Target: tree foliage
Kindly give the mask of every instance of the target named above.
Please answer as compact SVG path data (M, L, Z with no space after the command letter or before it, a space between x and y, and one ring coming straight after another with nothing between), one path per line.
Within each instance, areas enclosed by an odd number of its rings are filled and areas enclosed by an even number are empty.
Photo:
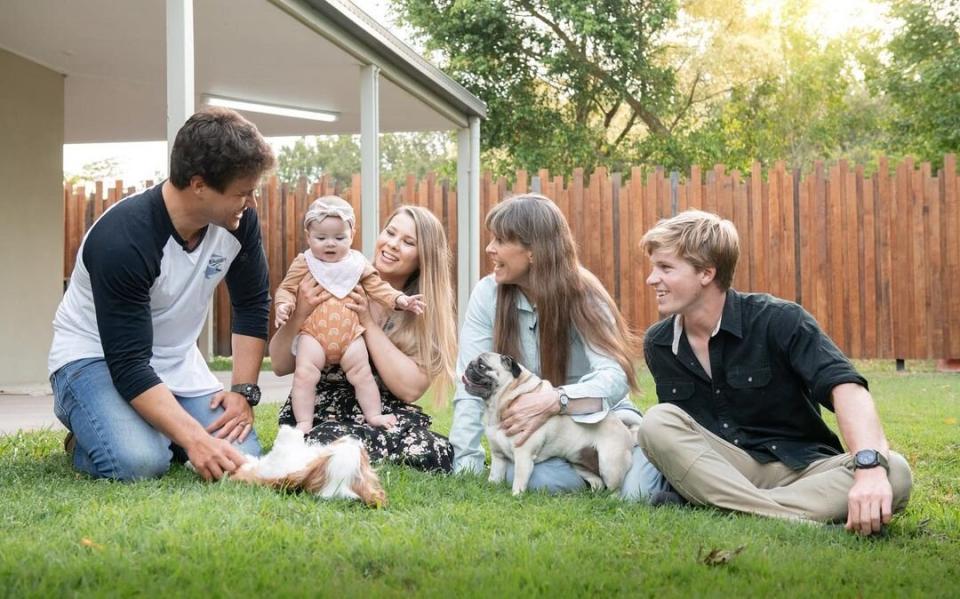
M728 96L713 104L703 122L685 140L686 154L692 162L702 164L724 163L729 166L744 169L757 159L769 162L783 159L791 168L807 168L816 160L847 157L860 162L870 162L881 141L880 123L884 115L881 103L869 95L866 85L858 75L858 55L871 45L862 31L824 42L803 27L798 15L787 15L776 36L780 50L771 70L756 79L735 85Z
M119 178L121 170L117 158L107 158L83 164L78 173L64 173L64 182L72 186L87 185L92 185L97 181Z
M399 0L395 2L402 19L423 34L427 48L440 54L443 68L487 103L491 118L484 124L483 149L508 149L515 167L544 167L565 173L575 166L586 167L623 159L631 142L645 133L668 138L689 106L687 96L678 92L675 70L662 59L666 46L662 36L678 12L675 0L434 0Z
M868 79L874 92L889 102L890 112L885 124L886 149L895 153L912 154L922 160L940 163L944 153L960 151L960 0L892 0L892 16L902 20L902 24L886 48L886 55L866 57Z
M768 163L783 159L791 168L808 168L814 160L845 158L870 164L881 151L896 158L908 153L939 164L943 154L960 148L960 0L872 0L890 8L891 30L853 26L845 34L827 37L809 25L813 0L627 0L394 0L396 16L418 34L434 62L487 103L489 118L482 124L482 166L498 175L546 167L556 174L569 174L574 167L622 169L634 164L658 164L674 170L717 163L746 170L755 159ZM345 136L311 145L303 142L280 155L286 179L330 173L345 181L360 168L356 140ZM444 151L421 135L382 142L385 171L391 176L441 169L453 175L452 143L448 136ZM424 167L417 154L442 157Z
M361 161L359 136L339 135L317 137L311 140L300 138L291 146L284 146L278 154L278 176L284 182L296 182L301 176L312 182L327 174L343 186L350 186L353 174L360 173ZM454 177L456 173L453 140L450 133L439 132L435 133L405 133L385 134L380 136L381 177L385 179L401 179L410 174L420 177L432 171L447 177Z

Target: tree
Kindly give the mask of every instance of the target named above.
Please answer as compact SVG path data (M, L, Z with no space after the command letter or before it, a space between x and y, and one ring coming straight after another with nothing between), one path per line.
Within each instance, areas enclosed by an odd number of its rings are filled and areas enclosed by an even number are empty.
M93 184L97 181L102 181L108 179L120 177L120 170L118 160L114 158L108 158L83 164L78 173L64 173L64 182L72 186L85 185Z
M887 46L885 55L866 56L864 61L868 80L874 92L890 102L891 110L885 122L888 149L895 154L912 154L921 160L928 160L939 166L945 153L956 152L960 149L960 0L891 0L892 15L903 22Z
M301 177L314 181L327 174L343 186L350 186L353 175L360 172L361 162L359 135L318 136L312 143L305 138L300 138L291 146L284 146L278 154L278 176L284 182L295 182ZM403 133L385 134L380 136L381 176L385 179L402 179L409 173L421 178L430 171L448 177L456 177L456 164L452 134L445 132Z
M440 56L441 67L487 103L489 119L484 125L483 148L509 154L512 168L549 168L557 172L623 160L633 149L630 143L646 135L668 139L691 105L689 93L678 94L674 68L662 61L665 46L663 35L678 13L675 0L475 0L397 0L398 16L423 36L426 47Z
M736 85L724 101L713 104L705 121L683 141L692 162L702 164L723 163L730 167L747 169L755 159L770 163L782 159L792 168L808 168L815 160L847 157L859 162L869 162L882 143L879 124L884 110L882 102L870 96L864 83L857 76L857 53L864 42L863 32L853 32L846 37L823 42L803 27L799 15L787 16L780 33L781 53L774 70L756 80Z
M277 173L282 182L294 183L302 177L314 182L324 175L328 175L343 185L349 185L353 174L360 171L360 149L357 136L339 135L317 137L311 145L306 138L297 139L292 146L284 146L278 154Z

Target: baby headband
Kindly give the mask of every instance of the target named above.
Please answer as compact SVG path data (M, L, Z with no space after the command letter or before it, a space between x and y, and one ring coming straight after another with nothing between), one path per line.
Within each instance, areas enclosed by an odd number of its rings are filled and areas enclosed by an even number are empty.
M355 228L355 214L352 208L348 205L340 205L327 202L322 198L313 202L307 211L304 218L304 227L307 228L313 222L320 222L328 217L337 217L350 225L351 229Z

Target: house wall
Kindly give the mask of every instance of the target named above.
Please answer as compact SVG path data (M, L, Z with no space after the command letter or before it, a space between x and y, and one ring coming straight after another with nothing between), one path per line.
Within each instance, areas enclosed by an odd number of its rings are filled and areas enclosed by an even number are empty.
M51 323L63 291L63 212L62 159L64 135L64 79L62 75L21 57L0 49L0 280L4 286L0 301L0 391L14 392L47 387L46 358L52 337Z

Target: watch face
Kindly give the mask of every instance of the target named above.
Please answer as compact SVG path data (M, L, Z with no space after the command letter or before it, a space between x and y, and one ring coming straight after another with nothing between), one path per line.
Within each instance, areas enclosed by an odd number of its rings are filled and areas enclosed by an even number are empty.
M874 450L862 450L857 452L855 456L856 465L860 467L870 467L878 465L879 461L877 457L877 452Z
M261 391L257 385L247 383L249 384L235 385L232 390L241 394L245 397L250 405L257 405L261 398Z

